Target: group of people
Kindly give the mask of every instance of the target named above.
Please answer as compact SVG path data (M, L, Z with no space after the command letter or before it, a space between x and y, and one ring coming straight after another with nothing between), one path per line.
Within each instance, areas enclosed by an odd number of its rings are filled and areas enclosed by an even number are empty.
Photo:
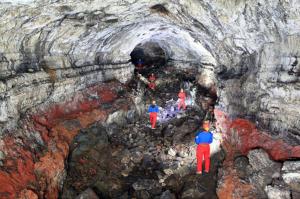
M159 112L159 108L156 104L156 102L157 101L153 100L151 105L149 106L148 111L150 119L151 127L153 129L157 128L156 127L157 116ZM180 92L178 94L179 101L178 106L178 110L184 110L186 109L186 105L185 101L186 99L186 95L183 89L180 89Z
M195 142L197 145L196 151L197 165L197 174L202 174L202 163L204 157L205 164L205 168L204 172L207 173L209 172L210 164L210 144L211 144L213 140L213 136L211 132L209 131L210 127L210 122L208 121L204 121L203 124L203 131L196 132L198 133L197 134L195 138ZM156 126L157 116L159 112L159 108L156 104L156 100L153 100L151 105L149 106L148 110L150 118L151 128L155 129ZM185 110L186 109L185 98L186 100L186 95L183 89L182 88L178 94L179 100L178 106L178 110L182 109L181 108Z
M208 173L210 168L210 145L213 141L213 136L211 132L209 131L210 127L210 121L212 121L212 117L214 116L210 113L214 111L209 110L209 116L208 113L205 117L205 120L202 125L203 131L201 131L197 132L195 139L195 143L197 144L196 152L197 164L197 174L202 174L202 164L204 158L205 165L204 173ZM159 112L159 108L156 104L156 100L153 100L151 105L149 106L148 111L150 119L151 126L152 130L156 128L157 117ZM179 93L178 94L179 101L178 106L178 110L182 109L184 110L186 109L186 105L185 101L186 99L186 95L183 89L181 88ZM153 72L148 78L149 83L148 84L149 89L154 90L156 89L156 82L155 84L156 78ZM137 66L139 73L142 67L142 61L139 59Z

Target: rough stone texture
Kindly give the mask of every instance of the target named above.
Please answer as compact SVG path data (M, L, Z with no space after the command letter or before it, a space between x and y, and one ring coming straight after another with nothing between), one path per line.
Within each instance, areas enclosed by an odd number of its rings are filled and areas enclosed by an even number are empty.
M78 0L60 1L47 1L39 0L34 3L28 2L23 6L5 4L1 4L1 20L4 25L0 28L1 38L1 110L0 120L6 125L15 121L9 118L18 118L20 113L43 102L60 101L68 94L98 82L116 78L123 82L130 79L133 69L130 63L130 53L139 44L150 41L158 43L165 52L169 63L179 68L194 67L200 71L204 68L215 71L218 84L219 107L232 117L240 116L248 118L270 131L274 137L286 140L293 145L299 144L299 87L299 64L298 60L299 26L299 4L296 0L288 1L227 1L219 0L214 2L189 0L185 1L136 1L132 0L120 1L114 0L108 1L92 0L88 2ZM17 13L27 13L22 15Z
M300 192L300 161L288 161L284 162L282 170L283 174L282 176L285 183L286 183L291 187L292 191L299 192Z
M140 198L153 198L157 197L166 198L199 198L199 196L210 199L215 198L216 168L222 156L220 148L215 150L212 159L211 174L203 176L195 176L195 165L193 162L195 154L195 147L193 144L194 131L192 125L188 126L190 134L185 135L185 142L180 144L172 144L169 140L175 139L176 134L187 134L181 131L181 128L174 129L174 134L165 140L163 134L156 134L157 131L163 131L165 123L154 131L147 131L148 127L144 125L148 118L142 117L142 119L122 127L115 124L110 124L105 128L99 123L81 131L75 138L70 148L70 153L68 161L68 175L64 181L64 186L62 198L72 198L80 193L88 187L93 188L100 197L107 198L133 197ZM171 155L167 153L171 148L175 151L181 151L186 153L185 158L181 157L177 154ZM180 125L184 126L192 121L188 120ZM217 139L213 145L218 145ZM167 187L171 191L164 191Z
M99 199L98 197L93 190L89 188L89 189L86 190L76 197L75 199Z
M224 140L229 143L233 147L229 147L233 150L241 153L246 154L252 149L257 148L262 148L270 155L272 159L277 160L285 160L289 158L300 158L300 145L293 145L285 140L276 138L271 135L267 132L259 129L255 125L254 123L246 119L240 118L230 118L230 116L224 112L216 108L215 113L216 121L218 131L222 132Z
M280 172L281 166L281 164L273 161L269 159L268 154L264 151L260 149L256 149L258 150L251 150L248 155L249 163L250 167L247 172L248 172L249 177L248 177L251 184L256 188L256 192L257 198L266 198L265 194L264 189L267 185L271 184L273 176L278 177Z
M168 190L164 192L163 193L160 197L160 199L175 199L176 198L174 194L173 194Z
M18 128L13 131L8 131L2 138L0 145L0 150L4 152L6 158L2 160L3 164L0 173L0 191L2 198L57 198L60 190L62 190L62 185L63 181L66 176L65 165L65 160L69 153L69 145L80 130L98 121L105 121L113 111L123 109L128 110L130 105L127 98L126 103L120 101L120 96L115 92L121 88L120 84L111 82L106 85L98 85L76 94L71 102L66 102L63 104L54 104L45 109L41 109L34 114L27 116L19 122L23 128ZM87 100L88 94L93 94L98 98L95 100ZM111 103L111 107L98 106L103 105L108 102Z
M282 168L282 171L300 171L300 161L285 161Z
M279 187L276 187L268 186L265 188L266 194L267 192L268 199L291 199L290 192L289 190L284 190Z
M226 152L226 158L223 163L223 167L219 172L218 191L217 191L219 198L234 198L236 197L241 198L245 197L250 198L265 197L263 191L265 188L266 183L272 181L272 179L279 175L279 164L273 162L270 158L274 160L285 160L291 158L299 158L300 154L300 150L299 146L293 146L279 139L274 139L272 136L265 132L258 130L253 123L248 120L239 118L232 119L225 113L219 110L215 110L215 114L217 121L217 125L218 131L223 131L223 146ZM247 155L250 150L251 163L258 172L246 168L244 169L239 168L238 163L239 159L234 157L241 154ZM267 152L255 153L250 149L261 148ZM273 168L267 165L274 165L278 172L273 172ZM263 165L268 166L260 173L260 169L264 167ZM248 161L244 161L243 165L248 165ZM253 150L257 152L262 150ZM259 187L255 187L258 183ZM252 177L250 175L254 173ZM252 184L250 182L252 178ZM285 188L289 188L284 185Z
M220 174L228 188L219 190L219 198L248 197L240 190L245 189L250 194L251 187L241 184L236 171L228 171L233 165L235 152L245 154L251 149L259 147L265 149L274 160L281 160L300 157L299 119L300 115L300 91L299 79L300 69L299 56L300 5L298 0L235 1L231 0L202 1L190 0L111 0L107 1L97 0L84 1L80 0L53 1L43 0L19 0L12 3L0 3L0 48L0 149L5 155L1 155L0 190L6 198L25 197L42 197L55 198L60 190L59 183L64 177L64 164L72 138L83 128L96 121L104 121L108 115L125 106L125 102L116 101L116 96L101 84L114 79L124 83L131 79L133 72L130 54L135 47L150 41L158 44L164 52L168 65L183 70L193 69L195 77L199 72L198 82L205 89L218 94L217 127L224 135L224 139L230 146L225 146L228 154L224 169ZM85 92L87 87L99 85L98 93L97 88ZM123 112L117 112L115 116L120 116ZM17 5L20 1L25 5Z

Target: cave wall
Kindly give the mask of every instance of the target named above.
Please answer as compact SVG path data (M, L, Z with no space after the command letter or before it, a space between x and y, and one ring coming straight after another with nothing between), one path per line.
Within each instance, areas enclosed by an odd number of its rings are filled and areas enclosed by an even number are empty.
M130 61L130 54L137 45L150 41L158 43L167 54L169 64L179 69L193 67L201 74L208 74L217 86L218 102L216 108L226 119L225 126L223 119L218 119L218 127L225 134L230 135L232 123L237 118L244 119L251 123L250 133L258 133L252 125L265 131L258 131L267 135L268 139L280 140L293 148L300 144L299 131L300 104L299 77L300 72L299 55L300 3L296 0L258 0L248 1L218 0L214 1L180 0L122 0L111 0L107 1L95 0L65 0L51 1L38 0L34 1L19 1L24 4L0 3L0 47L0 136L21 137L25 134L32 138L31 143L39 143L42 133L26 129L14 134L12 129L23 128L24 117L27 123L33 122L25 115L38 115L36 122L50 128L54 127L48 124L52 117L68 118L72 111L53 111L53 104L63 107L64 103L74 99L75 93L96 85L100 86L115 79L124 84L132 78L134 68ZM82 105L75 111L81 118L80 112L90 111L94 105ZM19 193L27 184L19 181L19 185L8 189ZM10 153L6 152L6 143L1 142L1 149L5 154L0 160L5 162ZM281 159L300 156L299 149L292 154L284 155ZM21 148L27 148L28 142L18 142ZM40 113L50 116L43 119ZM3 173L9 177L8 170ZM263 137L262 142L267 138Z
M167 53L170 61L177 67L187 62L197 63L199 68L207 67L214 70L219 80L219 95L221 108L234 116L246 116L256 121L283 137L279 132L289 132L299 137L299 124L297 119L299 115L295 109L299 104L299 66L298 62L299 52L297 47L299 42L299 4L295 1L212 1L187 1L118 1L58 1L52 2L44 1L26 2L22 5L1 4L1 53L1 112L0 121L6 123L28 109L46 101L62 101L64 96L93 84L115 78L122 82L129 80L133 70L129 55L136 45L149 41L158 42ZM20 98L25 99L21 103ZM279 114L283 111L287 114Z

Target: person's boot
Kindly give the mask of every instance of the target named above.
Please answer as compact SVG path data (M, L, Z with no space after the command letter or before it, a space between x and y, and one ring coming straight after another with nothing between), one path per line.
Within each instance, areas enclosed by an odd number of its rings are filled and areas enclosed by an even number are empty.
M202 175L202 171L197 171L196 174L201 175Z

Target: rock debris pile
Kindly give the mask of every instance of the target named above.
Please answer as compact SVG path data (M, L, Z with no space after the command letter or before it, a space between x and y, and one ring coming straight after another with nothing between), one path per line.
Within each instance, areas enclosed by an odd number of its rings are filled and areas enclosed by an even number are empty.
M114 124L104 127L99 124L83 130L74 140L71 146L71 151L69 159L68 175L64 184L64 189L62 198L73 198L78 194L83 194L92 189L101 198L139 198L143 199L158 198L208 198L216 198L217 169L221 164L224 154L220 148L220 137L216 134L216 138L215 142L216 148L212 157L212 165L211 173L204 176L196 176L195 146L193 139L201 121L196 112L192 110L188 110L185 116L179 119L175 118L168 123L161 124L155 131L148 127L148 118L143 118L125 126L120 126Z

